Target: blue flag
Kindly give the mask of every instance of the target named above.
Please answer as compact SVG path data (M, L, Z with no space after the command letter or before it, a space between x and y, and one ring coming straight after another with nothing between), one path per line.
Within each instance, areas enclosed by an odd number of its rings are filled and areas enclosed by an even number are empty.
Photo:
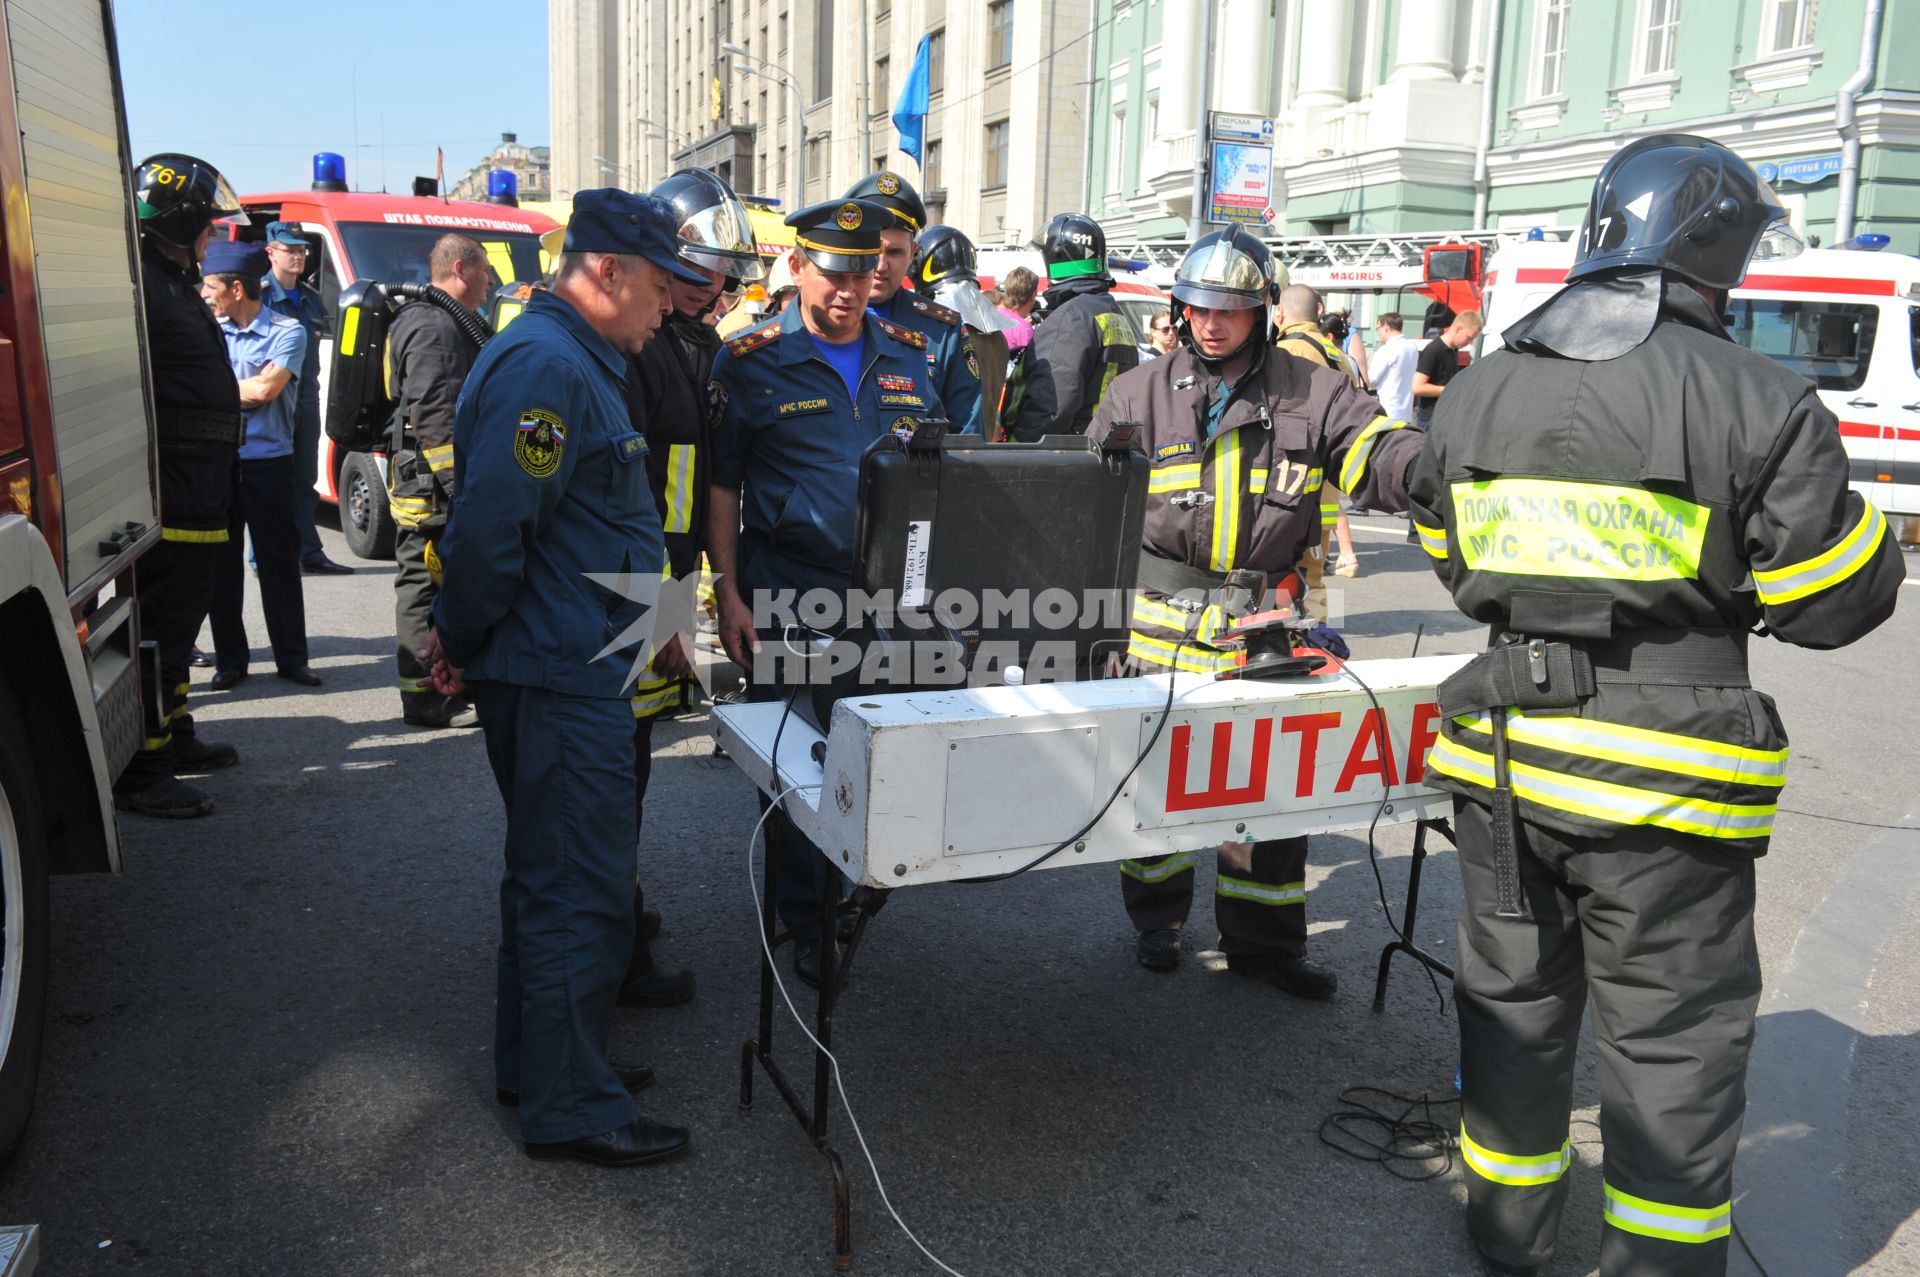
M899 149L911 156L918 165L923 164L923 145L926 117L929 110L930 88L930 35L923 35L918 43L914 59L894 108L892 117L899 134Z

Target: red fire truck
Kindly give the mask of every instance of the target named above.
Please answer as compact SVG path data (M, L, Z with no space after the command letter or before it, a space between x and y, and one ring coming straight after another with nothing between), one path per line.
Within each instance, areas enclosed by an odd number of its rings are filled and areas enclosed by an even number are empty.
M329 323L337 328L339 295L343 285L362 279L388 284L428 282L427 258L436 239L451 230L466 234L483 244L498 284L537 280L544 271L540 235L558 225L550 216L516 207L509 173L495 172L489 202L445 200L429 194L394 195L348 191L345 163L336 153L315 155L312 190L242 196L251 223L242 234L258 239L270 221L296 222L311 245L306 278L318 288ZM324 500L339 503L341 526L351 551L364 558L391 558L394 534L385 493L385 451L354 453L341 450L323 433L313 465L315 488ZM326 378L332 362L333 332L323 334L318 371L323 406L328 402Z
M0 1157L11 1149L31 1110L47 993L49 873L118 871L120 854L110 784L140 743L142 694L133 572L138 558L159 539L155 448L126 127L110 14L101 0L9 0L0 19L0 341L0 947Z

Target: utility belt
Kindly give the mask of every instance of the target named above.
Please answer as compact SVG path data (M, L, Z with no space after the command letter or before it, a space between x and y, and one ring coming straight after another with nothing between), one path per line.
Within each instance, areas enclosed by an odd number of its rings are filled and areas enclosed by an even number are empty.
M1490 636L1493 646L1438 686L1438 712L1447 719L1474 712L1488 712L1492 733L1494 780L1491 805L1498 917L1522 917L1507 734L1507 711L1574 710L1604 685L1750 688L1746 649L1747 633L1728 630L1645 629L1613 639L1533 639L1495 626Z
M1269 586L1268 573L1244 568L1225 571L1205 569L1143 551L1138 561L1137 576L1140 586L1170 597L1201 594L1209 601L1231 602L1236 606L1252 606L1264 599ZM1243 591L1247 592L1245 600L1229 600L1228 596Z
M244 418L242 413L160 404L155 407L158 438L161 443L202 442L238 446L244 440Z

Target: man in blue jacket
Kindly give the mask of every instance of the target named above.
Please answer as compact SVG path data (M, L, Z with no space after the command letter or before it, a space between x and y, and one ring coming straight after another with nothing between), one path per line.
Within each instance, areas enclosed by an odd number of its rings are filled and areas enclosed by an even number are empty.
M642 348L668 312L670 279L699 280L675 259L674 218L663 200L606 189L577 192L552 288L534 293L519 319L485 348L466 380L454 423L456 497L439 551L444 573L423 658L444 695L469 690L478 712L507 816L496 1012L495 1069L500 1101L518 1106L527 1154L619 1167L665 1158L687 1147L687 1130L638 1118L630 1092L652 1081L650 1068L618 1069L606 1057L612 1014L633 943L633 719L626 695L640 665L627 650L664 563L662 524L648 484L645 438L632 428L624 396L625 356Z

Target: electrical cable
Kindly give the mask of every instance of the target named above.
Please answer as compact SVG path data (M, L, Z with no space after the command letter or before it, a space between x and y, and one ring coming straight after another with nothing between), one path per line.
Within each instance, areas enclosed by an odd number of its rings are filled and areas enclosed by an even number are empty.
M1440 1122L1434 1110L1461 1104L1459 1096L1404 1095L1373 1086L1357 1086L1344 1089L1339 1098L1342 1107L1326 1117L1318 1130L1319 1141L1343 1155L1381 1165L1389 1173L1408 1182L1421 1182L1447 1175L1454 1167L1458 1119ZM1361 1097L1377 1097L1404 1106L1397 1112L1388 1111ZM1401 1163L1427 1164L1437 1161L1441 1164L1414 1174L1398 1168Z
M746 866L750 896L753 900L757 923L757 932L769 972L793 1020L807 1039L830 1063L836 1088L849 1124L872 1175L877 1193L896 1225L924 1256L949 1277L965 1277L930 1250L903 1220L888 1196L874 1157L861 1129L845 1087L839 1060L816 1037L796 1008L782 978L767 938L767 929L759 883L754 876L754 847L769 816L792 792L805 787L795 784L782 789L761 813L750 834L746 847Z

